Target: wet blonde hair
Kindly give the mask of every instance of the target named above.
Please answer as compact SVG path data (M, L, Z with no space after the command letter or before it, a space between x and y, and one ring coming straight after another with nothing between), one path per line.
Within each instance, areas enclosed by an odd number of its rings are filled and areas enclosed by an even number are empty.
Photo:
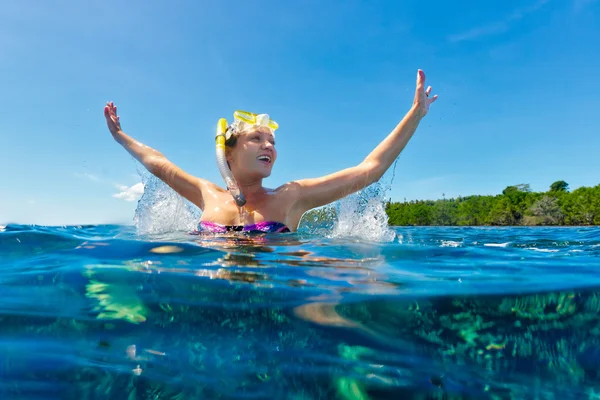
M230 148L234 148L236 146L238 138L242 135L247 134L253 133L257 131L262 127L258 126L252 126L246 128L242 130L239 130L235 132L231 135L229 139L227 139L225 143L226 147Z

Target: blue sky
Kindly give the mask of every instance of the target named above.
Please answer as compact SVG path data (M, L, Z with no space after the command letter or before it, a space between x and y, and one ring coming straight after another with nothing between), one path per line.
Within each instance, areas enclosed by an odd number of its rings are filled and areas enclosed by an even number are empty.
M386 136L411 106L417 69L422 67L439 98L400 158L390 195L393 200L498 193L508 185L528 182L533 190L545 190L554 180L565 179L572 188L600 184L600 123L592 116L600 106L598 68L600 61L600 0L454 1L295 1L206 1L150 2L138 0L100 2L23 0L4 4L0 19L0 151L3 167L0 172L0 223L70 224L132 222L140 182L135 161L109 136L102 110L108 99L117 103L124 131L162 152L188 172L222 184L215 162L213 140L216 121L222 115L230 119L235 108L268 113L281 124L277 135L278 161L265 185L273 187L293 179L318 176L357 164Z

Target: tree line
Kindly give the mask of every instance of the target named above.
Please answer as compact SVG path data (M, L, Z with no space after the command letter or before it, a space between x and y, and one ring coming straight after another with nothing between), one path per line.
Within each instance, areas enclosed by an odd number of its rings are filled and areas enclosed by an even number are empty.
M581 187L570 192L568 182L560 180L553 183L547 192L532 192L528 183L506 187L500 195L477 195L448 199L395 202L386 202L386 210L390 225L403 226L417 225L446 226L479 226L483 225L502 226L523 225L527 226L548 225L600 225L600 184L594 187Z

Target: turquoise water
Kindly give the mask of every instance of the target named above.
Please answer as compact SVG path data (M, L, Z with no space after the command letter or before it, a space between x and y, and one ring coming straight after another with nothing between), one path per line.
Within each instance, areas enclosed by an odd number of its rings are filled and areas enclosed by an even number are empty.
M373 241L369 232L339 224L329 234L317 230L281 235L218 237L165 232L141 234L133 227L113 226L45 227L16 225L0 226L0 399L193 399L398 399L460 398L487 399L594 399L600 394L600 230L596 228L388 228ZM351 228L359 235L343 235Z

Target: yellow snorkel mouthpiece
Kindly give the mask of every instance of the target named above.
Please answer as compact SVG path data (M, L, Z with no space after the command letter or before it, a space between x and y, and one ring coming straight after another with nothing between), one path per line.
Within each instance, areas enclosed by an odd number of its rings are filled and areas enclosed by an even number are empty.
M229 127L225 118L219 118L216 131L216 150L217 162L220 173L227 186L228 192L229 190L239 207L245 206L246 200L238 186L229 168L226 158L226 146L225 142L233 135L255 126L265 126L269 128L273 134L278 127L278 124L270 118L268 114L257 114L237 109L234 113L234 121Z
M221 118L218 122L216 140L216 144L217 148L221 148L225 151L225 142L226 140L225 133L227 130L227 122L225 118Z

